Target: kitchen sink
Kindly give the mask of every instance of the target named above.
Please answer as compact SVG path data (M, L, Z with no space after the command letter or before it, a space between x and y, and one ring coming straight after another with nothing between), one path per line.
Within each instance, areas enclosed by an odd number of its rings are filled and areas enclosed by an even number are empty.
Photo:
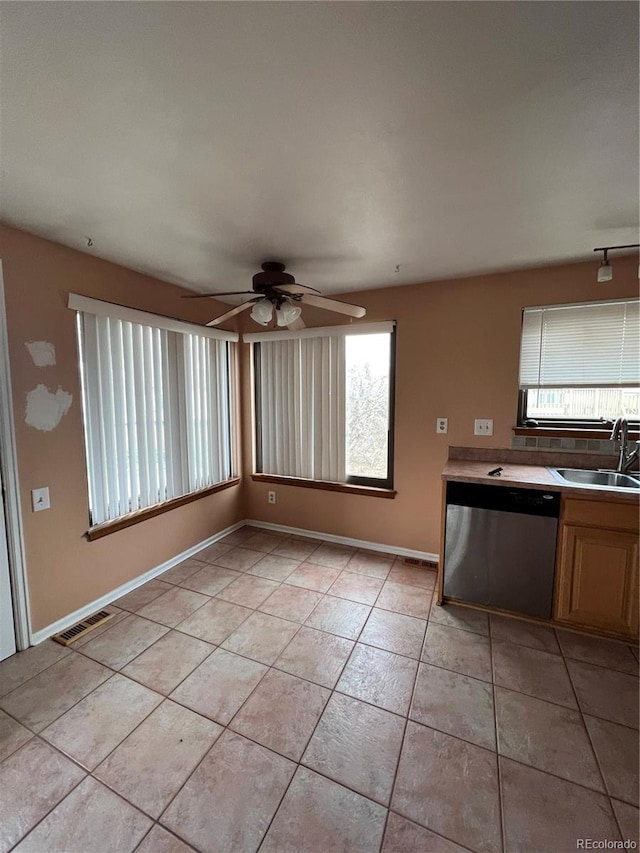
M578 485L586 486L631 489L640 490L640 479L624 474L612 471L594 470L571 469L567 468L550 468L550 470L559 480Z

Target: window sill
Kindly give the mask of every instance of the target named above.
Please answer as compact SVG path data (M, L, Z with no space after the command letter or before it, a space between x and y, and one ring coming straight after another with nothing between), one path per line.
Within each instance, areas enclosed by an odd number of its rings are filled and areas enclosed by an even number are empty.
M362 486L326 481L319 481L300 478L255 473L251 475L253 481L279 484L307 488L368 496L389 499L394 499L397 494L397 490L366 486Z
M513 435L565 438L589 439L596 440L609 440L611 436L611 430L566 428L545 427L512 427ZM636 431L629 431L629 441L637 441L640 437L640 433Z
M202 498L239 484L241 480L238 476L220 483L135 512L90 528L85 535L89 541L93 541L115 532L119 531L143 521Z

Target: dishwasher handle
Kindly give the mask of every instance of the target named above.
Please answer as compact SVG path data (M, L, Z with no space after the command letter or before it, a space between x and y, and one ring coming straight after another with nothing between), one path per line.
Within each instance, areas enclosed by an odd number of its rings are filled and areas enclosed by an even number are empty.
M447 505L453 505L546 517L558 518L560 511L560 491L517 488L500 485L489 485L461 482L447 481L446 500Z

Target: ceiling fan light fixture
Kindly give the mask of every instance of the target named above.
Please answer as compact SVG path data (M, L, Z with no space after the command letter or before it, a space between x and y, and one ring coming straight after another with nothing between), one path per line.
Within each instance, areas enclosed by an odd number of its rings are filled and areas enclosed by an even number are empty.
M280 327L285 327L294 322L301 316L302 310L299 306L293 305L290 300L286 300L276 309L277 325Z
M271 321L273 312L273 307L270 301L266 298L260 300L254 304L250 315L253 320L259 324L265 326Z

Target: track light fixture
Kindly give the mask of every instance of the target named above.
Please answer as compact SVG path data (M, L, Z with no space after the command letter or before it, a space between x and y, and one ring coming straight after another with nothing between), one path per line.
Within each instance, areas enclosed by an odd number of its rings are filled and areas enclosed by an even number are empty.
M613 278L612 266L608 258L608 252L616 250L622 250L636 248L640 248L640 244L630 244L626 245L594 248L593 252L603 252L603 258L602 262L598 268L597 275L597 283L605 283L611 281Z

